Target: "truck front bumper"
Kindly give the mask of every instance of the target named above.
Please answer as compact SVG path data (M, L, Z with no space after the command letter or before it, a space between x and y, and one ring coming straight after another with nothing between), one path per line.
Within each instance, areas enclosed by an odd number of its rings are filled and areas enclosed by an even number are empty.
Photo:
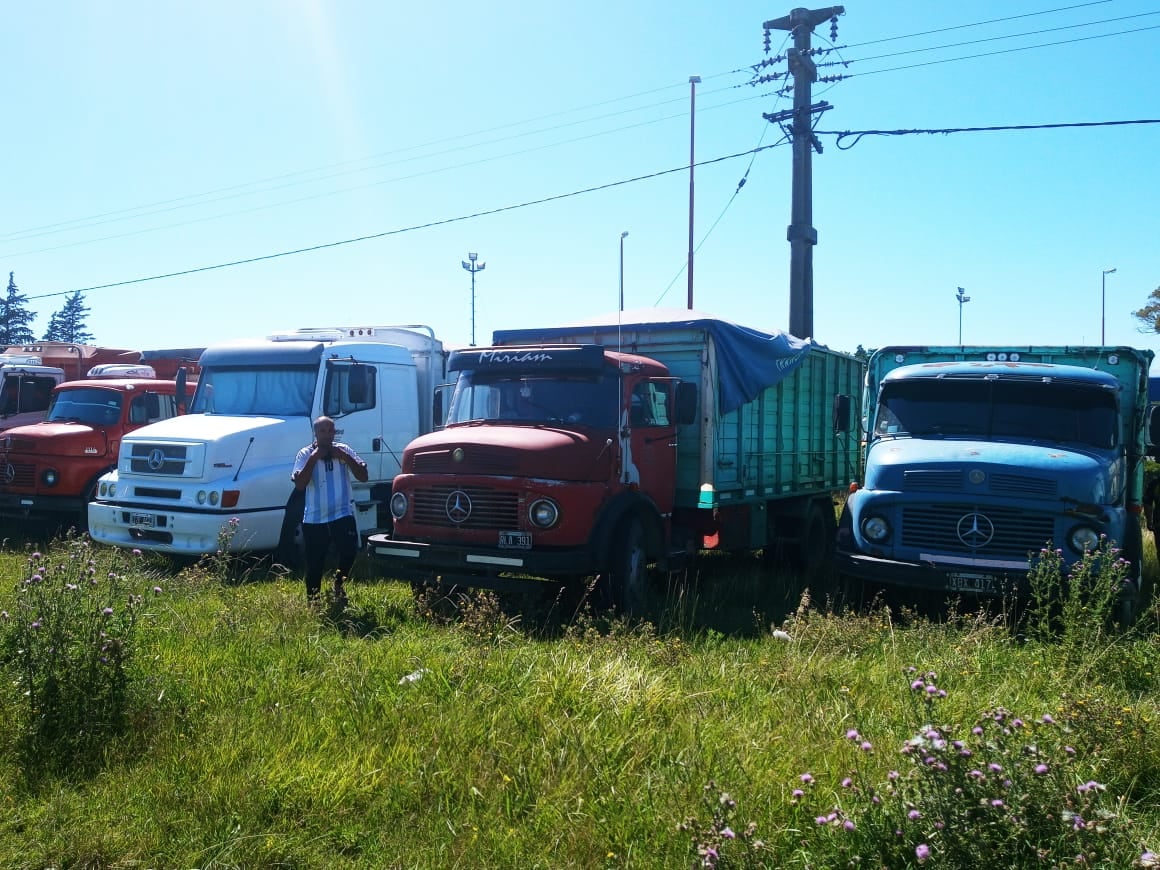
M135 548L176 555L197 556L217 552L227 535L230 552L275 550L279 541L284 513L281 508L241 512L219 511L195 511L90 501L88 508L89 535L98 543L125 548ZM230 520L236 517L239 521L236 528L230 529Z
M456 586L487 588L499 591L526 590L530 583L557 584L596 573L588 548L570 548L552 551L507 549L477 546L434 544L395 539L386 534L373 534L368 539L368 552L383 573L394 579L451 587Z
M34 494L0 493L0 517L16 518L43 517L64 514L72 514L79 518L83 515L85 508L85 501L80 496L50 496Z
M919 589L938 593L972 595L984 597L1000 597L1006 595L1026 596L1029 590L1026 573L984 565L944 565L893 560L838 549L834 556L835 569L840 573L864 581L886 585Z

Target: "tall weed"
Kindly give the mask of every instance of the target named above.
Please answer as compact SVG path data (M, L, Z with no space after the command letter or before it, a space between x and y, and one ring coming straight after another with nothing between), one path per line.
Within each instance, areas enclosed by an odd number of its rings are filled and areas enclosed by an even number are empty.
M16 754L23 772L30 781L47 772L86 772L99 767L108 740L123 733L128 723L130 676L128 665L134 653L134 637L144 598L127 580L124 550L95 550L87 539L66 536L50 553L32 552L27 559L26 575L17 583L11 612L0 610L0 661L17 691Z

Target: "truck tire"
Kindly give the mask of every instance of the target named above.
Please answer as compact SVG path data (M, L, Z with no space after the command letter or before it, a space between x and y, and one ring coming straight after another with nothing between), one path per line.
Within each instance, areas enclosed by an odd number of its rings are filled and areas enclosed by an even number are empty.
M815 581L822 578L825 571L832 565L832 553L836 528L832 507L827 511L826 507L818 502L814 502L809 508L800 537L792 549L793 563L807 581Z
M646 611L651 592L644 525L636 516L629 516L623 520L618 528L613 545L609 576L612 603L625 615L640 615Z
M305 493L294 490L288 499L286 506L277 548L274 554L274 561L293 571L295 571L304 564L304 547L301 532L301 525L305 501Z
M1126 528L1123 556L1132 565L1116 604L1115 619L1121 629L1131 628L1137 620L1143 607L1146 606L1143 565L1143 539L1138 518L1131 517Z

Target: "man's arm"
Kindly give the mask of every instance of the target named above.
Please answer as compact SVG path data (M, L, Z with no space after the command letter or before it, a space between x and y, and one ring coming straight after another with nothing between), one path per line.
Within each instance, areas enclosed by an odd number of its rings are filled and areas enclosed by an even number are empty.
M297 491L303 491L311 481L314 467L317 462L317 450L313 448L304 448L296 458L295 467L292 473L291 478ZM301 456L309 451L304 461Z
M366 482L369 478L369 473L367 465L352 449L343 445L336 445L335 454L347 467L355 479L360 482Z

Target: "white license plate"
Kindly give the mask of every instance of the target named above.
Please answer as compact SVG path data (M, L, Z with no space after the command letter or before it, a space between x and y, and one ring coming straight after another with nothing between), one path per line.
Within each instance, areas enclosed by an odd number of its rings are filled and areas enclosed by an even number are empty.
M499 533L498 542L499 549L514 549L529 550L532 546L532 537L530 533L519 531L507 531Z
M998 582L999 578L994 575L978 573L966 573L952 572L947 575L947 589L953 591L963 591L993 593L999 592Z
M155 527L155 518L153 514L139 513L131 513L129 517L129 524L134 527L151 528Z

